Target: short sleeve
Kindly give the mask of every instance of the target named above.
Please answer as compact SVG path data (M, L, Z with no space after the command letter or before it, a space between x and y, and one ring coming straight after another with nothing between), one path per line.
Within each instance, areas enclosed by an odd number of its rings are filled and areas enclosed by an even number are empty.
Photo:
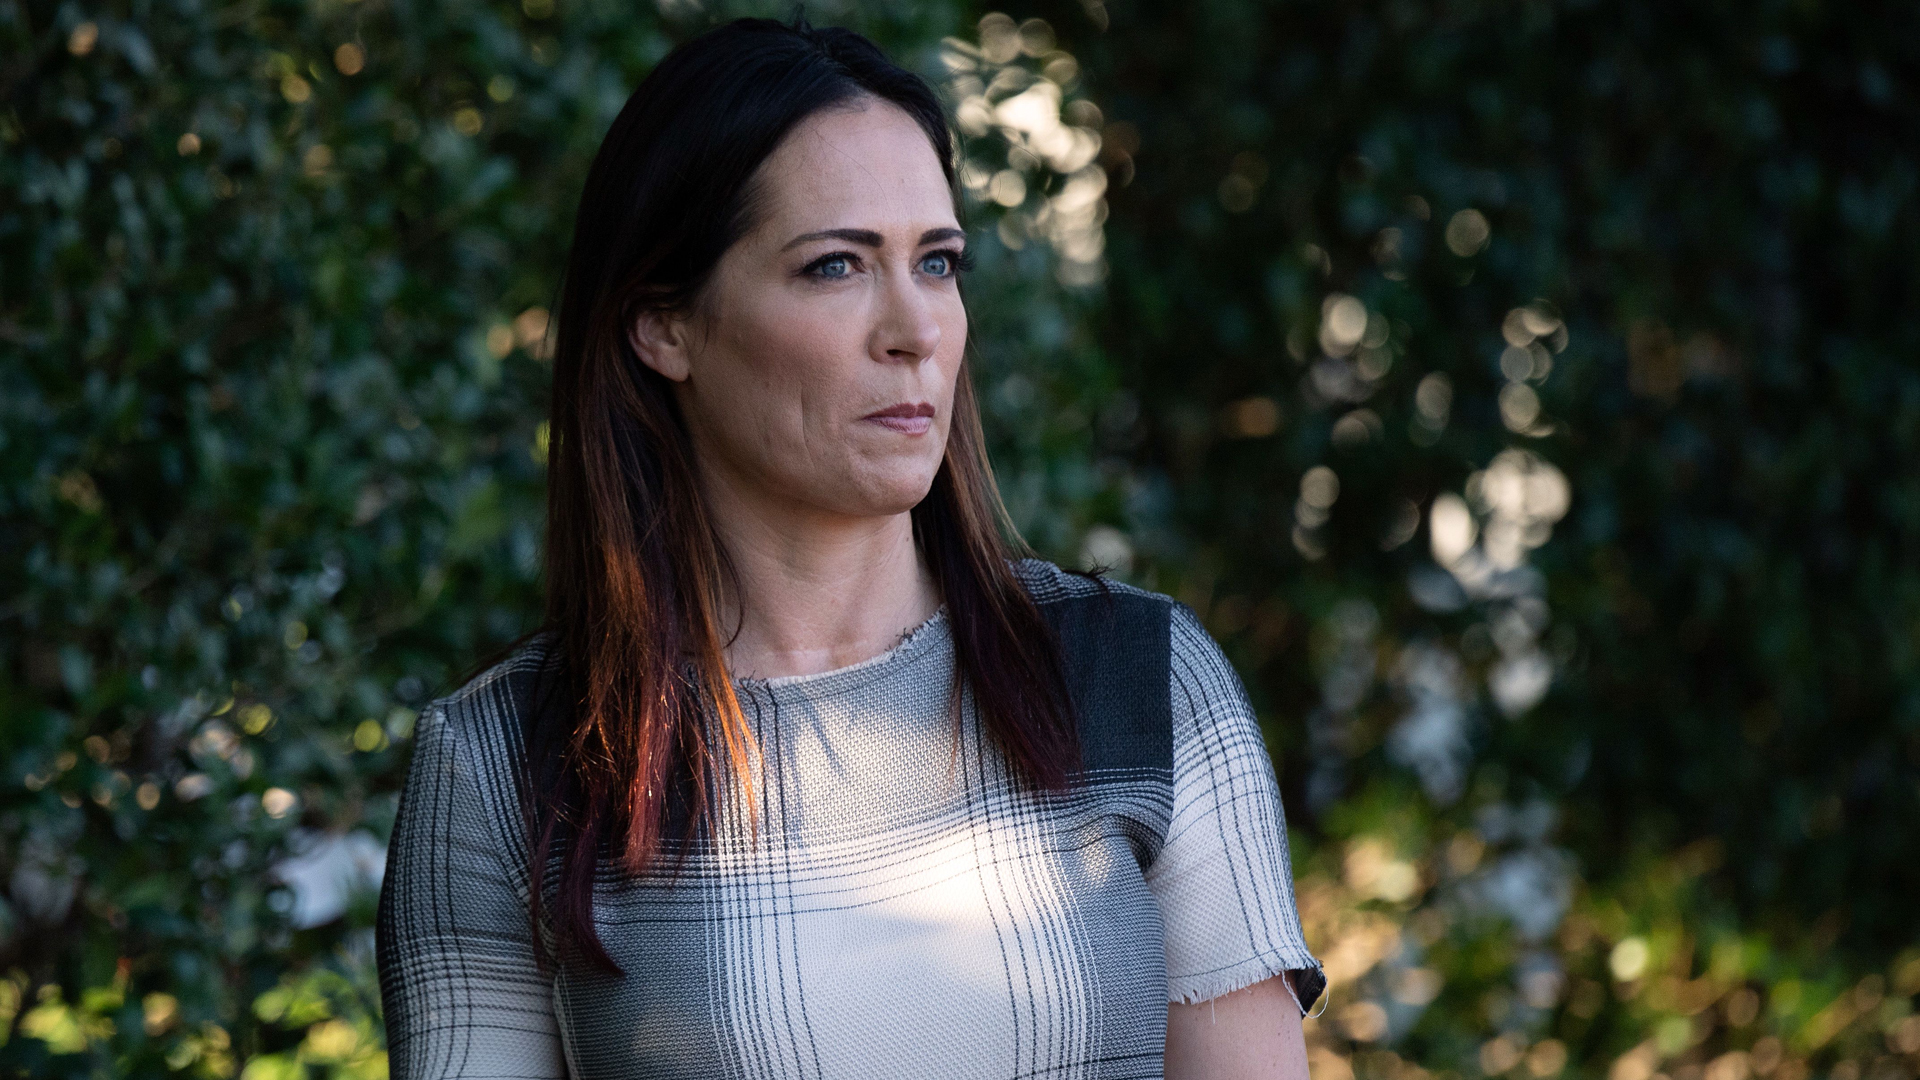
M1170 1000L1187 1003L1208 1000L1285 972L1293 972L1297 1001L1309 1007L1326 983L1320 964L1306 946L1296 906L1285 823L1273 765L1237 674L1189 607L1175 602L1172 613L1170 679L1173 731L1173 810L1165 844L1145 878L1162 912Z
M475 776L499 771L475 769L474 753L438 703L423 712L416 729L416 747L401 799L379 903L377 949L393 1080L443 1080L447 1078L557 1078L567 1076L555 1015L551 980L536 967L527 907L509 869L498 818L502 800L489 797Z

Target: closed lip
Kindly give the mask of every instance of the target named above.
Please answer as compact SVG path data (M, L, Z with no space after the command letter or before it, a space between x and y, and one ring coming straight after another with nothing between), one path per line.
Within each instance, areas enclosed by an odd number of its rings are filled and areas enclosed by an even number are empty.
M933 429L934 406L925 402L903 402L869 414L864 420L909 437L923 437Z
M916 403L900 403L867 415L867 419L930 417L935 416L935 409L932 404L924 402Z

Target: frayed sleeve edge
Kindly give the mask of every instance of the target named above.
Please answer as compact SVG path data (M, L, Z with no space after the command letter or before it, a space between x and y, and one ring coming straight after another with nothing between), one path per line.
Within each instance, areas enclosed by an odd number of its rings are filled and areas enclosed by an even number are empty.
M1253 957L1236 964L1202 973L1169 977L1168 990L1170 1004L1193 1004L1214 999L1284 973L1295 973L1293 978L1284 982L1305 1016L1324 990L1327 980L1320 962L1305 953L1268 953Z

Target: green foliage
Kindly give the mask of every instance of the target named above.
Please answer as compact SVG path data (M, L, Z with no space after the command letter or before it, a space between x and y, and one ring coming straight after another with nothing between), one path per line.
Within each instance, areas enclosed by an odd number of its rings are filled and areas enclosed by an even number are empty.
M388 832L415 709L538 620L545 398L544 331L584 170L608 121L653 62L708 20L690 5L656 13L608 3L126 2L94 7L0 2L6 90L0 129L0 493L0 637L7 661L0 673L0 860L9 869L0 915L0 972L8 972L0 1068L37 1075L380 1073L378 1003L369 962L370 897L362 890L341 917L307 928L274 866L318 837ZM1033 326L1080 326L1043 261L988 258L981 362L1002 378L1032 359L1006 350ZM815 21L849 21L938 76L930 44L959 24L956 10L932 5L814 9ZM1060 485L1098 488L1052 421L1021 426L1031 450L1007 452L1014 485L1029 505L1064 505ZM1019 407L1049 418L1081 391L1038 377Z
M1111 271L1099 341L1142 404L1141 424L1110 448L1165 497L1166 515L1134 524L1148 580L1189 600L1233 650L1267 716L1296 817L1325 843L1306 863L1328 893L1323 949L1371 909L1399 928L1376 965L1335 995L1325 1051L1381 1076L1405 1067L1546 1076L1563 1067L1639 1080L1656 1071L1742 1080L1754 1069L1913 1075L1920 1024L1904 1026L1920 971L1901 966L1920 857L1920 678L1913 634L1920 598L1920 386L1915 328L1920 30L1910 6L1608 4L1107 2L1100 33L1080 3L1044 5L1106 113ZM1402 979L1416 965L1445 982L1431 1007Z
M1710 11L1658 5L1075 0L1000 13L941 1L813 6L814 21L853 24L947 87L965 134L976 374L1003 485L1021 529L1056 559L1100 561L1191 602L1239 661L1281 761L1310 936L1336 978L1329 1019L1311 1025L1317 1080L1492 1074L1734 1080L1920 1073L1920 957L1905 909L1920 856L1915 618L1920 611L1920 379L1914 367L1917 30L1911 12L1776 5ZM19 1075L379 1076L384 1070L365 889L330 920L299 911L275 866L332 838L387 835L415 710L538 619L546 371L543 335L583 173L604 127L652 62L710 20L774 9L461 0L112 0L102 6L0 0L0 810L0 1068Z

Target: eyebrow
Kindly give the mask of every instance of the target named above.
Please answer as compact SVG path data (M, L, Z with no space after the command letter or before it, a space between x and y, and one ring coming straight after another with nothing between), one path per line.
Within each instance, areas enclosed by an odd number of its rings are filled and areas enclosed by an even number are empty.
M793 238L781 250L786 250L808 241L824 239L838 239L874 248L882 247L884 239L880 233L872 230L849 228L839 228L806 233ZM964 239L965 233L958 228L943 227L926 230L920 237L917 246L954 238Z

